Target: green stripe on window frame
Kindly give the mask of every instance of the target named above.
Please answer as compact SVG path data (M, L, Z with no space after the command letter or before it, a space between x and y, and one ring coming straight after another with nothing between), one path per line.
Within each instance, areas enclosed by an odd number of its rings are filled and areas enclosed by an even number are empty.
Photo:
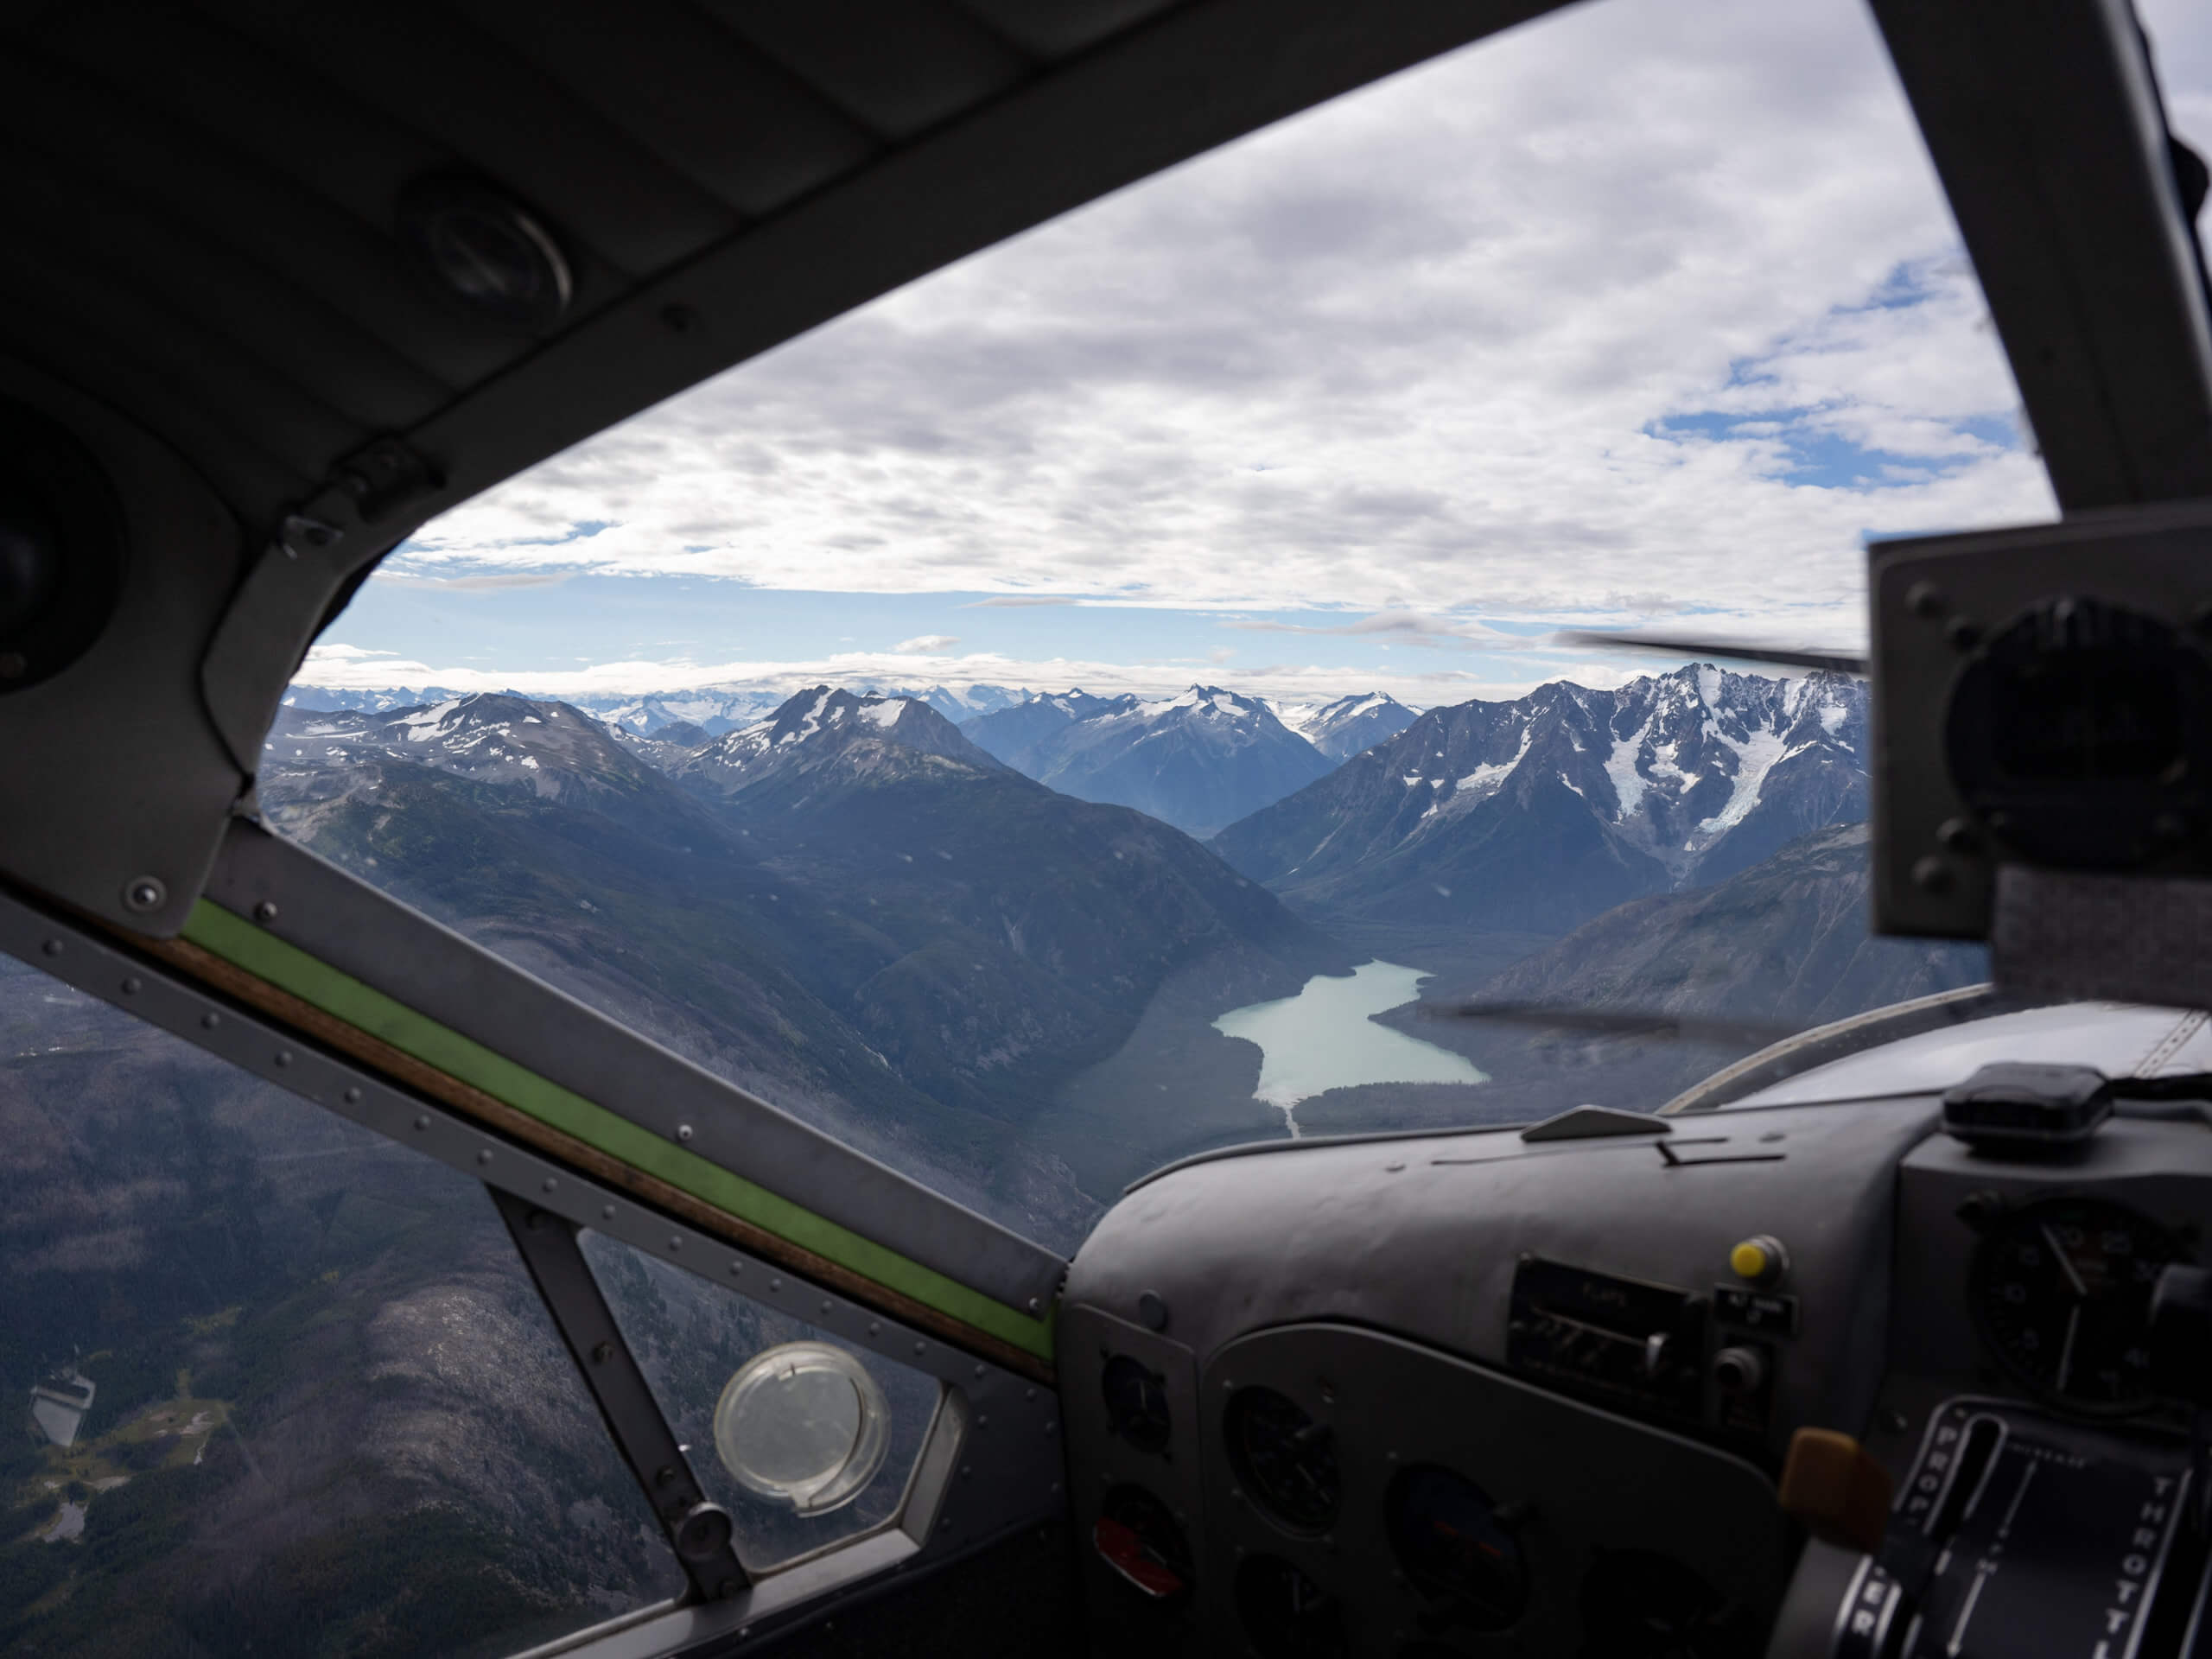
M1051 1325L897 1253L646 1129L444 1026L203 898L181 931L184 938L340 1020L644 1173L653 1176L698 1200L1048 1363L1052 1354Z

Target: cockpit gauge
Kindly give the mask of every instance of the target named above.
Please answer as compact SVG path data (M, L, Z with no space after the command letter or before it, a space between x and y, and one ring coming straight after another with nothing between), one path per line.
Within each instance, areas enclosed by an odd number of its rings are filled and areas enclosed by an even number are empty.
M1326 1530L1337 1516L1339 1497L1339 1481L1332 1430L1317 1422L1299 1405L1274 1389L1255 1386L1238 1390L1230 1399L1224 1421L1230 1461L1249 1497L1264 1513L1295 1531L1313 1533Z
M1193 1581L1192 1555L1183 1531L1162 1501L1141 1487L1125 1484L1115 1488L1106 1495L1092 1534L1093 1548L1103 1562L1140 1602L1159 1605L1179 1605L1189 1597Z
M1156 1454L1166 1451L1173 1427L1164 1377L1129 1354L1117 1354L1109 1357L1103 1370L1102 1386L1109 1427L1122 1440L1138 1451Z
M2162 1267L2183 1255L2179 1244L2166 1230L2122 1205L2102 1199L2063 1197L2033 1202L1999 1215L1985 1228L1973 1269L1973 1304L1983 1333L1994 1355L2019 1382L2050 1402L2085 1413L2115 1414L2139 1409L2153 1399L2152 1351L2148 1334L2151 1297Z
M1262 1659L1343 1659L1350 1651L1338 1601L1294 1565L1278 1557L1265 1554L1249 1556L1237 1571L1234 1586L1236 1605L1248 1640Z
M1434 1604L1429 1617L1438 1632L1452 1627L1474 1631L1500 1630L1517 1620L1527 1601L1529 1577L1521 1548L1496 1507L1474 1483L1441 1465L1417 1465L1402 1471L1392 1481L1384 1503L1389 1541L1408 1580Z

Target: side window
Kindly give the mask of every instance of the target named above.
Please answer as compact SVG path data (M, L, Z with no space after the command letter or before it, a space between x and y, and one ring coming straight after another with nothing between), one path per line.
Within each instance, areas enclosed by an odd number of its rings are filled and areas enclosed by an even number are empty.
M747 1569L759 1573L886 1525L899 1516L925 1443L938 1423L944 1389L937 1378L832 1338L802 1322L613 1239L586 1231L579 1242L625 1339L708 1497L731 1515L736 1553Z
M134 1651L486 1655L514 1651L682 1592L684 1582L634 1482L618 1459L486 1193L475 1182L306 1103L29 969L0 958L0 1379L12 1401L0 1469L0 1650L69 1656Z

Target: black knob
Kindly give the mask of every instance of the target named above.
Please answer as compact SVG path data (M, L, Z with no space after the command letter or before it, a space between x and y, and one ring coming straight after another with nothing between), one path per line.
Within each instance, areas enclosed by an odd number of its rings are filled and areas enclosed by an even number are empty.
M1756 1347L1732 1346L1721 1349L1713 1357L1712 1370L1715 1383L1723 1392L1735 1395L1756 1394L1764 1380L1766 1366L1764 1358Z

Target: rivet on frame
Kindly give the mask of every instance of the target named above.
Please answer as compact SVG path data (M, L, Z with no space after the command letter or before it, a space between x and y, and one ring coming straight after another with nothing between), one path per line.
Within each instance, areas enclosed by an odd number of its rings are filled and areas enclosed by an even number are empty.
M476 1161L480 1165L487 1165L493 1160L493 1154L490 1148L480 1149L476 1155Z
M671 1236L668 1242L668 1248L672 1251L677 1251L681 1249L683 1241L680 1236Z
M678 1124L676 1135L679 1141L687 1142L693 1138L694 1131L690 1124Z
M290 1051L279 1050L274 1057L275 1065L280 1068L286 1068L292 1065L294 1057Z
M358 1085L346 1089L344 1097L346 1103L359 1105L364 1098L363 1091Z
M427 1131L431 1126L431 1120L428 1115L419 1115L414 1121L414 1128L418 1131Z
M734 1261L730 1262L728 1270L733 1276L741 1276L744 1270L744 1263L741 1261Z
M613 1204L602 1205L601 1216L603 1220L611 1221L614 1219L616 1213L616 1208Z
M212 1011L203 1014L200 1022L203 1028L212 1030L217 1028L220 1024L220 1014Z
M43 954L50 957L57 957L63 954L65 948L64 942L59 938L48 938L42 946Z
M121 988L126 995L137 995L143 988L143 982L136 976L126 977L122 982Z
M557 1181L556 1178L547 1177L542 1181L542 1190L548 1194L552 1192L557 1188Z
M834 1301L830 1299L824 1299L821 1305L821 1313L826 1315L831 1313L834 1309Z
M779 1291L782 1286L782 1281L779 1276L771 1278L768 1287L771 1292Z

